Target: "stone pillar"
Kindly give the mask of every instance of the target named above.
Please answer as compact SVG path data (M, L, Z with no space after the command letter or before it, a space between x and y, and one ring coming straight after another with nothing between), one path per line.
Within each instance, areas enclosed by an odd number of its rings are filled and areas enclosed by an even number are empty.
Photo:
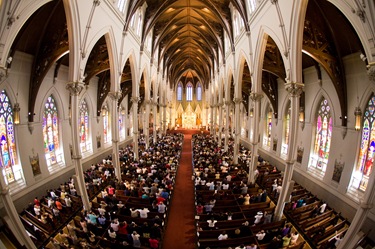
M230 108L230 103L231 105L230 101L226 101L225 103L226 113L226 118L225 129L224 133L225 132L224 149L225 152L228 152L229 133L229 120L230 114L229 116Z
M150 148L149 147L149 128L150 106L153 103L149 100L146 100L146 111L144 119L145 119L144 126L144 132L146 143L146 149Z
M210 127L210 135L214 136L212 135L216 134L214 132L214 105L211 104L210 106L211 110L210 109L211 114Z
M4 221L12 232L17 240L20 244L28 249L35 249L37 248L27 233L25 228L20 219L17 211L10 195L9 187L6 184L2 173L0 176L0 197L4 207L6 214L3 218Z
M205 104L206 114L206 131L209 127L209 104L207 103Z
M153 141L155 145L157 142L157 132L156 128L157 128L156 124L157 120L157 101L155 101L151 104L153 104Z
M79 108L78 97L84 86L84 83L80 82L69 82L66 87L68 91L69 89L71 100L71 115L72 123L71 127L72 133L72 154L73 152L72 160L75 167L75 174L77 180L75 184L81 196L84 209L86 210L90 210L90 204L87 191L86 190L81 159L82 157L79 144L79 129L78 124L79 112Z
M288 149L285 168L282 185L282 189L279 195L274 218L276 221L281 220L285 203L290 198L287 196L289 185L290 185L294 167L295 160L294 158L296 146L298 126L299 110L299 97L303 90L304 85L305 84L301 83L290 82L285 84L285 87L289 94L291 103L290 129Z
M133 111L132 115L133 117L133 131L134 155L134 159L137 160L139 159L138 133L138 120L139 122L138 113L138 107L139 97L136 96L131 98Z
M254 180L254 173L257 167L258 157L258 152L259 140L258 142L259 136L259 129L260 109L260 102L263 96L261 93L251 93L250 96L251 100L254 102L253 117L252 119L253 123L253 129L252 146L251 163L249 166L248 183L255 183Z
M233 161L235 165L238 164L238 155L239 149L240 131L240 104L242 103L242 99L240 98L234 98L235 108L235 116L234 120L235 126L235 135L234 146L233 157Z
M219 119L218 130L219 128L218 133L218 146L221 147L222 141L221 141L222 136L223 122L223 116L222 118L223 112L223 105L224 105L221 101L219 104L218 102L219 114Z
M121 167L119 157L119 114L118 101L122 95L120 91L116 91L118 92L109 92L109 97L111 98L112 102L112 114L111 118L112 142L112 163L115 170L115 175L118 180L121 181Z

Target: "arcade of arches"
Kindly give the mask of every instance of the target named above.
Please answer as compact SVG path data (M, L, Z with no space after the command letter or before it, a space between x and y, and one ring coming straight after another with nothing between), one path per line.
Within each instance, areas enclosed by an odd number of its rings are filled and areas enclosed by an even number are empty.
M134 157L138 158L138 139L143 133L147 146L169 130L177 128L207 130L218 139L219 145L227 151L229 137L234 137L234 164L241 143L251 150L252 155L260 155L283 171L285 187L293 180L300 182L349 220L352 224L344 240L347 246L364 233L374 240L375 236L374 181L373 167L375 152L375 3L371 0L178 0L97 0L89 1L67 0L0 0L0 110L1 196L0 201L1 224L9 226L21 243L28 247L25 233L16 229L20 223L16 215L37 195L43 195L47 186L56 186L60 180L76 174L78 181L83 181L81 171L108 154L117 155L120 146L134 143ZM249 166L252 175L258 158L253 156ZM119 159L114 157L114 166L119 173ZM280 194L286 200L286 190Z

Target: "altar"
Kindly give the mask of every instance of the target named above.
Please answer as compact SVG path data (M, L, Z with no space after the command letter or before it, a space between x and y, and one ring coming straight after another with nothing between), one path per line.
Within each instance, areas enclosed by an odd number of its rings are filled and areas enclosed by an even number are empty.
M193 112L190 103L186 109L186 111L182 113L182 127L188 129L193 129L197 128L196 121L197 116L195 112Z

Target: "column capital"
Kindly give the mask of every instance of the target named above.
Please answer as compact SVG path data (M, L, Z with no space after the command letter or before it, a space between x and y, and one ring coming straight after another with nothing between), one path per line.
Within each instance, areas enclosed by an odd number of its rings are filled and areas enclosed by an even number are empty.
M9 190L10 190L9 186L5 186L5 188L0 187L0 194L4 196L8 194L9 194Z
M116 139L112 139L112 143L118 143L120 141Z
M285 88L287 92L288 92L291 97L298 97L303 92L304 88L304 84L302 83L293 82L289 82L285 84Z
M256 102L261 100L263 98L263 94L261 93L257 93L253 92L255 93L250 93L250 98L251 100Z
M228 106L232 103L229 101L225 101L225 105Z
M83 159L82 158L82 156L80 155L72 155L72 159L77 160Z
M120 99L122 95L121 91L113 91L115 92L110 92L108 93L109 97L113 100L118 100Z
M133 97L135 96L131 97L131 102L133 103L137 103L141 100L140 99L139 97Z
M373 63L372 63L367 66L368 68L367 73L369 80L375 82L375 62Z
M69 90L70 94L70 96L78 96L81 92L84 87L84 83L82 82L68 82L66 86L66 89Z
M237 104L241 103L242 102L242 98L236 98L236 96L233 100L234 103Z
M152 106L153 102L150 100L145 100L145 104L150 105L151 104Z
M360 201L362 202L360 202L360 206L362 209L366 209L369 210L373 208L373 204L372 203L368 203Z
M269 1L273 4L275 4L279 1L277 0L271 0Z

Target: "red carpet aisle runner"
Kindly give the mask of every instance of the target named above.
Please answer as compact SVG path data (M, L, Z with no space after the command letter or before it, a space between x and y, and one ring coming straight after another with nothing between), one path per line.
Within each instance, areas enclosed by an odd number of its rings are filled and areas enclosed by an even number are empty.
M179 131L172 131L177 133L179 132L184 133L184 137L183 148L180 160L180 164L178 168L174 191L170 206L169 207L169 215L166 229L163 241L163 249L193 249L196 245L196 230L194 216L195 218L194 187L191 179L192 173L192 153L191 142L192 134L196 133L199 131L184 130Z

